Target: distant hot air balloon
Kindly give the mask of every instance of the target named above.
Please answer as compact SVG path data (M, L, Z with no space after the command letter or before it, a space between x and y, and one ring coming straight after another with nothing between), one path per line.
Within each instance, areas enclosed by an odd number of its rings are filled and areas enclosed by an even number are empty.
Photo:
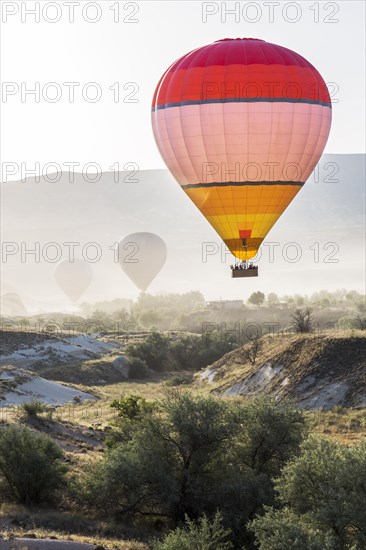
M23 316L27 315L27 311L22 300L21 299L18 294L14 293L6 293L0 296L0 311L1 315L6 316Z
M169 67L159 82L154 95L152 107L152 126L157 145L167 166L183 189L220 236L235 257L244 260L253 258L266 235L309 177L323 152L329 134L331 122L331 100L325 82L317 70L302 56L286 48L257 39L239 38L221 40L195 50L182 57Z
M165 243L158 235L147 232L139 232L128 235L121 240L118 246L118 255L121 268L140 290L145 291L164 265L167 257L167 248Z
M56 267L55 272L55 278L57 283L62 290L72 302L76 302L89 286L92 280L92 270L88 262L78 259L73 260L75 261L65 260L61 261Z

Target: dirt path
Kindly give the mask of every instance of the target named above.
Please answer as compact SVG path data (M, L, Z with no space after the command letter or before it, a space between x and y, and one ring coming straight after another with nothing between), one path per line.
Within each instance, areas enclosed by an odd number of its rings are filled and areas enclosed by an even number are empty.
M5 540L0 538L0 550L92 550L96 547L90 544L67 541L44 539L28 539L24 538L18 539L14 539Z

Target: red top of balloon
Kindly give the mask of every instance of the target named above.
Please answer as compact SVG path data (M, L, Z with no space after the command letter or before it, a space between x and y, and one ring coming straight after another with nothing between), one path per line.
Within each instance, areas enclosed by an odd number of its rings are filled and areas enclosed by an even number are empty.
M235 38L228 38L220 39L214 42L214 43L226 41L239 40L254 40L263 42L264 40L256 38L248 37L239 37Z
M328 90L322 77L312 64L299 54L287 48L256 38L225 38L196 49L183 56L172 64L167 70L161 79L156 89L153 100L153 110L168 105L190 101L197 101L202 99L202 89L211 82L218 86L217 94L222 94L222 85L226 86L226 97L230 98L230 88L236 95L239 87L242 91L250 83L255 84L250 91L246 89L249 99L258 97L258 88L261 95L270 93L274 98L279 99L283 98L297 100L306 100L332 106ZM268 91L268 87L272 82L272 89Z

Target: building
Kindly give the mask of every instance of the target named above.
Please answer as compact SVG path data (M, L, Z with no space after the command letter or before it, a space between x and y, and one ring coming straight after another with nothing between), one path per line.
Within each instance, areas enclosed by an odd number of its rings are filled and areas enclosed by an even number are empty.
M243 300L221 300L217 301L210 301L206 302L206 306L208 309L215 310L222 310L239 309L243 307Z

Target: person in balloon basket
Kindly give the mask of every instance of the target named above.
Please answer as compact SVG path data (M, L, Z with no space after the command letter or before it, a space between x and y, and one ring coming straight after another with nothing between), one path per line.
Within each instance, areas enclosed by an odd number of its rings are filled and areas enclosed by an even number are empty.
M248 262L244 260L240 264L236 263L235 265L231 264L230 266L231 270L243 270L252 269L256 269L256 267L251 261L248 265Z

